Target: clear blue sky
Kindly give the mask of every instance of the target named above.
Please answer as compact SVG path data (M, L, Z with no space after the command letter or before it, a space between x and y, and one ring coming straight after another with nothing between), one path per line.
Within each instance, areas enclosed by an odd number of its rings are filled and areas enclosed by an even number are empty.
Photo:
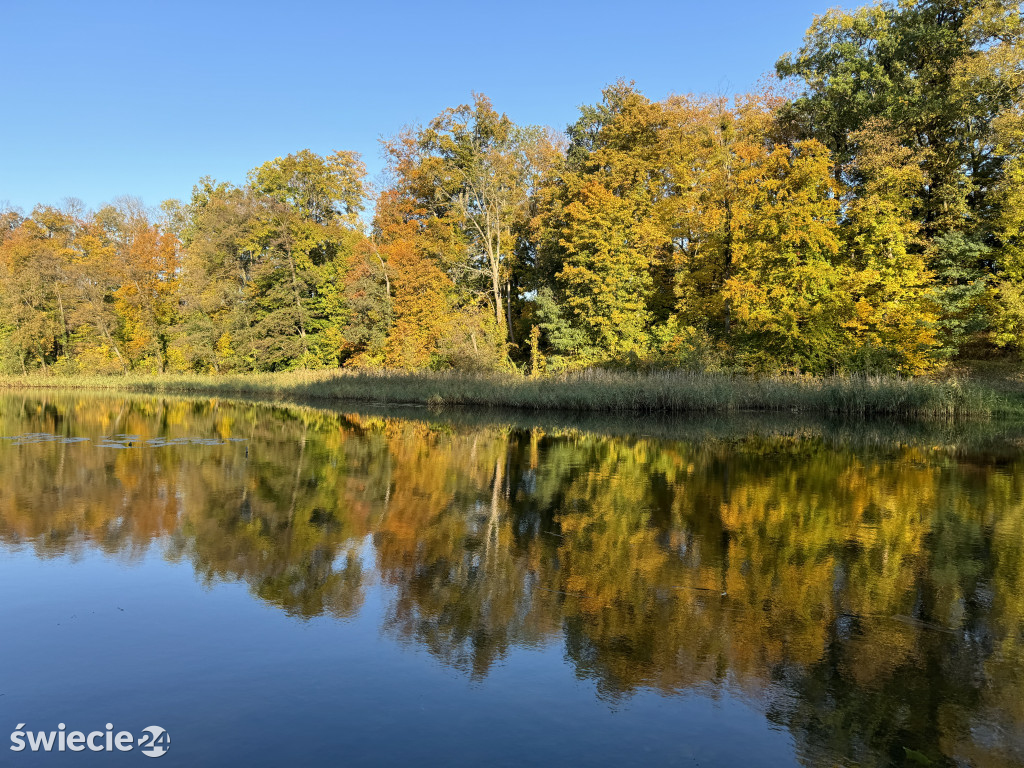
M377 141L409 124L421 124L444 108L468 101L473 90L485 93L517 122L563 127L574 119L578 105L598 101L603 86L623 76L655 99L671 93L733 93L752 87L784 52L796 49L813 17L835 3L828 0L685 2L622 0L618 2L393 2L139 2L21 0L5 4L0 19L0 69L5 75L0 97L0 199L29 210L36 202L57 203L71 195L94 207L124 193L138 196L151 206L171 197L186 198L201 175L241 183L248 168L305 147L321 153L345 148L362 152L372 173L382 168Z

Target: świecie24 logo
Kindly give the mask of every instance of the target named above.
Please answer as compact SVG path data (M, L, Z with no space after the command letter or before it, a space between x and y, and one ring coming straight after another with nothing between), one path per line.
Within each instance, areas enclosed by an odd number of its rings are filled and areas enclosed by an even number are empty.
M94 731L87 734L81 731L66 731L65 723L60 723L56 731L39 731L25 730L25 723L19 723L11 736L11 751L54 752L81 752L87 749L94 752L131 751L137 747L147 757L156 758L166 754L170 746L170 736L164 728L159 726L149 726L143 729L137 738L129 731L114 732L112 723L106 723L106 731Z

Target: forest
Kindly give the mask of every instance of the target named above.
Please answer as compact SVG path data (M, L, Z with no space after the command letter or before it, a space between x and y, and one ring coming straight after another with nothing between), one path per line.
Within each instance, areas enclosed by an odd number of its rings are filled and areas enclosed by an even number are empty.
M0 212L0 374L238 373L330 368L555 373L596 367L766 373L931 373L969 359L1001 359L1019 370L1024 344L1024 74L1021 5L1001 0L903 0L817 16L796 53L783 54L757 91L728 98L685 94L654 101L626 80L613 83L564 130L515 123L482 93L382 142L387 173L372 184L357 153L300 151L259 164L238 184L203 177L187 201L169 200L153 211L129 196L92 211L75 201Z

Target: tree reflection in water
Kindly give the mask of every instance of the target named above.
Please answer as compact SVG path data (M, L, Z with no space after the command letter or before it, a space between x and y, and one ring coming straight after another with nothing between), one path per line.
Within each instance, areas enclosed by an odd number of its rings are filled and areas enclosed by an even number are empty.
M170 559L190 561L200 581L244 580L255 596L297 617L350 617L360 610L367 583L378 580L389 587L384 630L474 677L482 677L513 647L561 643L578 676L594 680L600 696L618 700L643 687L670 694L729 685L746 690L772 721L792 731L809 765L847 759L867 766L903 762L910 749L939 764L1012 765L1024 759L1024 455L1002 439L956 440L946 433L846 428L825 424L694 431L693 424L679 426L682 437L603 434L600 429L490 424L429 416L410 418L220 401L32 394L0 399L0 433L36 438L0 441L0 536L6 545L25 545L46 559L95 547L118 558L134 559L155 545Z

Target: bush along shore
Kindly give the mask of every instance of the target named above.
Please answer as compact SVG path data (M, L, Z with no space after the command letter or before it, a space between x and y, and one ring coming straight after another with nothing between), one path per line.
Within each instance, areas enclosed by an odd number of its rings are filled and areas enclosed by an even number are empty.
M0 387L8 389L86 389L128 392L419 405L440 408L463 406L489 408L647 414L760 412L806 412L848 417L888 416L905 419L1024 418L1024 386L995 386L990 382L967 379L948 379L853 376L818 377L794 376L755 377L683 372L634 373L591 370L569 375L532 378L512 375L324 370L235 375L22 376L0 377Z

